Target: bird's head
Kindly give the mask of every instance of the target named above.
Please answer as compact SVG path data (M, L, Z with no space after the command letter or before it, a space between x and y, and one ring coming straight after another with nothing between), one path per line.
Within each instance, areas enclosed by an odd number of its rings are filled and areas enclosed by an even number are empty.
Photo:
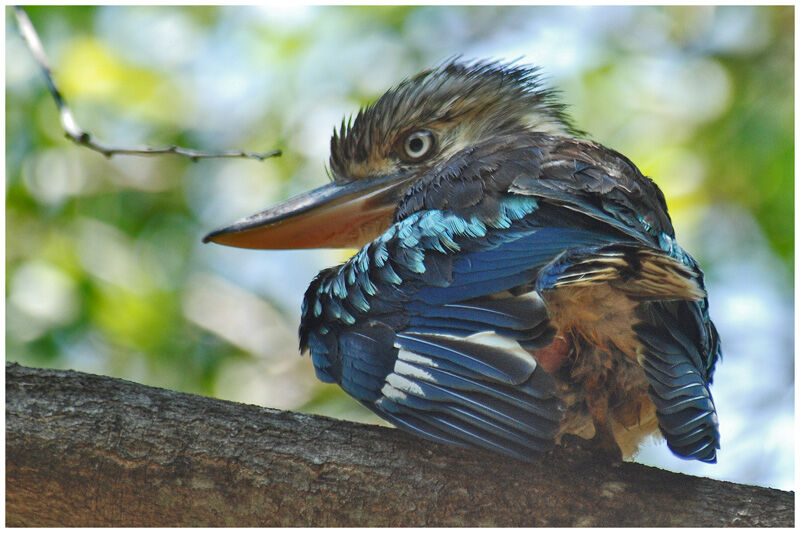
M322 248L359 248L389 227L397 203L414 182L461 151L497 136L527 131L569 136L576 133L551 91L543 87L537 68L492 62L465 63L450 61L437 68L425 71L389 90L374 103L342 123L331 139L330 171L332 183L298 196L209 234L204 240L237 247L269 249Z

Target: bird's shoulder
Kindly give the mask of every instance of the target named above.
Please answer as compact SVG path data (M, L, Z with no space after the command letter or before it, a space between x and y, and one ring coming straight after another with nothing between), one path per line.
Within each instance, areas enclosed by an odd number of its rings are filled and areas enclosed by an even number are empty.
M640 239L656 242L660 235L675 236L663 194L657 185L647 177L625 156L600 144L580 139L526 132L493 138L464 149L426 174L409 189L401 200L395 213L396 222L418 211L434 209L449 210L465 218L490 216L500 201L512 195L529 196L591 216L597 220L615 226Z

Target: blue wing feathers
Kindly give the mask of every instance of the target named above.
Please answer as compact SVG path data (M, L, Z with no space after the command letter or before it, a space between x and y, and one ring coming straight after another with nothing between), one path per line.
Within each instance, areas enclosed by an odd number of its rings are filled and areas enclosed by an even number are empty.
M489 396L485 396L472 390L466 392L441 386L423 381L415 381L414 386L419 392L407 394L402 400L392 399L395 403L400 403L417 409L444 412L451 412L454 405L461 413L469 413L472 420L480 420L491 421L492 425L499 428L506 427L540 438L552 438L557 430L559 425L547 420L538 420L528 412L522 412L514 407ZM512 434L512 430L507 430L506 436ZM539 423L535 425L530 423L531 420Z
M427 420L445 432L457 435L463 441L465 445L492 450L524 460L530 460L534 449L531 445L533 440L526 446L516 445L496 436L490 435L473 425L464 422L447 415L434 415L428 415ZM403 410L413 418L419 419L417 413L408 409Z
M482 324L484 330L488 326L494 326L508 329L525 330L533 328L547 320L547 311L540 298L515 298L495 299L483 298L479 299L468 300L458 303L435 306L426 305L416 301L410 303L406 309L410 313L423 320L428 317Z
M399 344L402 348L415 353L423 354L434 359L446 361L464 368L474 376L485 376L494 380L506 383L512 383L516 380L523 381L517 376L513 377L492 365L485 362L467 351L473 349L473 344L466 347L442 345L438 339L432 339L433 335L417 334L399 334L398 338Z
M416 297L431 305L436 305L464 300L506 290L530 282L533 278L532 273L520 272L515 274L496 279L492 279L480 282L475 282L453 288L442 288L436 287L426 288L417 292Z
M398 427L428 439L446 444L461 446L468 446L469 444L452 433L442 429L431 423L414 415L413 411L402 409L400 406L394 405L382 399L375 403L362 401L362 405L374 412L379 416L387 420ZM406 411L405 416L397 416L394 411L399 411L401 414Z
M530 460L536 456L536 452L542 451L552 447L552 443L546 441L542 442L534 438L530 438L514 442L505 437L505 428L489 432L485 430L490 425L484 420L471 420L469 414L461 411L459 419L453 416L455 408L451 408L448 413L433 413L421 411L381 400L381 407L388 409L394 422L400 426L427 437L436 440L462 446L468 446L482 448L497 451L524 460Z
M491 386L478 380L469 378L444 370L429 367L424 370L434 378L436 382L447 388L467 392L478 392L522 410L554 422L558 422L562 415L559 409L553 405L558 402L551 397L538 401L534 401L532 396L520 393L509 387Z
M466 324L454 324L443 319L427 319L421 320L417 318L412 318L404 332L411 333L449 335L465 337L470 335L476 333L476 330Z
M509 384L517 384L526 381L536 368L536 362L531 355L527 358L511 356L501 349L451 337L419 334L398 334L398 346L413 352L456 362L479 374L485 375L497 381Z
M602 205L586 201L578 205L555 193L548 197L560 205L538 198L504 197L485 210L488 218L460 217L451 212L431 210L413 213L398 222L341 267L325 270L310 286L304 303L301 347L309 347L319 376L326 381L339 381L343 388L366 406L399 427L439 442L490 449L528 460L552 445L565 411L554 380L526 350L549 345L555 332L545 305L532 289L545 290L571 267L566 261L559 265L554 262L568 252L579 254L622 242L639 246L658 245L658 237L649 234L650 226L624 213L609 214ZM682 307L654 302L640 303L642 324L634 328L643 349L642 363L662 429L673 452L713 462L719 440L715 411L708 384L718 349L715 330L708 320L704 302L691 302Z

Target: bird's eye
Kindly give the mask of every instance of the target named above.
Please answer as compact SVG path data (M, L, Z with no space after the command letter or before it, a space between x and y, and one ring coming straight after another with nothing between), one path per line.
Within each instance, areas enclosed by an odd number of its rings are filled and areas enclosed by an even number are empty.
M405 139L403 145L404 153L407 158L413 161L419 161L432 154L433 150L434 142L433 134L427 130L418 130L409 134Z

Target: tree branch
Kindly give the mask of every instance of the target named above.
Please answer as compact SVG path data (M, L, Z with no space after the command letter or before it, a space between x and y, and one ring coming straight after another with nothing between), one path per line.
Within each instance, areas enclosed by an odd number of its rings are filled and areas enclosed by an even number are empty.
M542 526L794 526L794 493L680 475L632 463L612 464L576 445L554 450L532 465L496 455L433 444L393 429L355 424L321 417L274 410L152 388L125 381L68 371L42 370L6 364L6 518L8 526L256 526L448 526L453 525Z
M14 11L20 32L25 42L39 65L44 76L45 81L58 109L61 123L67 137L77 144L98 152L109 158L115 155L126 155L149 156L168 154L173 154L183 156L195 161L202 158L253 158L261 161L265 159L281 155L281 150L276 150L264 153L257 153L241 151L228 151L208 152L185 148L173 145L168 147L156 148L149 147L139 148L122 148L106 146L94 141L91 134L79 127L54 80L44 48L34 27L27 14L21 6L15 6Z

